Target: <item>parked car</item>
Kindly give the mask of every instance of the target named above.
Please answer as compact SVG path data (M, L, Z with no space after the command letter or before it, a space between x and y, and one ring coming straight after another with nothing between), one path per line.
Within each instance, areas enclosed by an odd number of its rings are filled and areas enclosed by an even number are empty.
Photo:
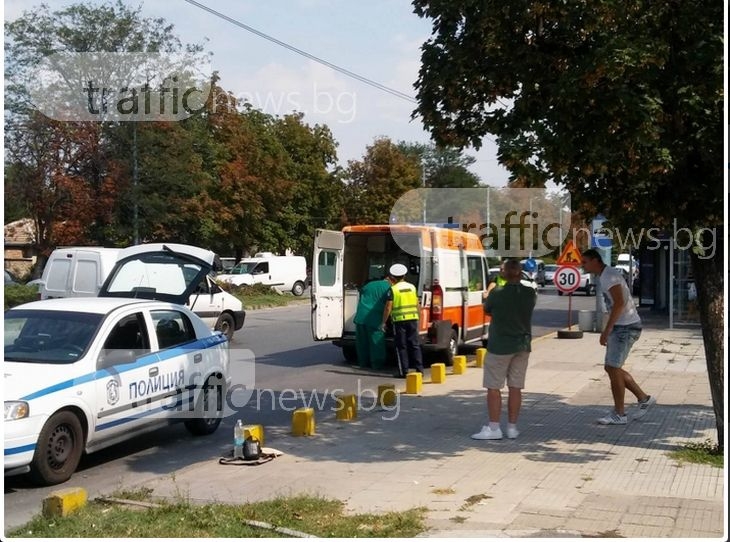
M531 277L529 273L522 271L521 274L521 282L525 285L537 289L538 285L536 281ZM497 278L500 272L500 268L498 267L488 269L489 274L489 278L488 283L494 282Z
M301 296L306 288L307 282L306 259L302 256L276 256L269 252L255 254L254 258L245 258L240 261L227 273L218 275L217 280L228 282L236 286L259 284L275 287L283 291L290 291L297 296Z
M194 435L212 434L220 425L225 393L231 381L228 376L229 352L225 335L212 331L199 317L182 305L210 270L210 260L204 250L177 245L173 251L151 253L142 251L118 262L97 297L52 299L30 302L5 312L4 372L5 376L4 419L4 443L5 475L29 472L35 481L44 485L60 484L73 476L83 452L90 453L178 420Z
M39 288L41 299L96 296L117 262L131 254L136 256L139 252L161 253L188 245L160 244L137 245L125 249L97 247L70 247L58 248L52 252L44 269ZM220 287L210 275L205 275L193 290L186 304L207 323L212 329L224 332L230 341L235 331L241 329L245 320L245 311L240 300ZM202 252L210 255L214 264L217 258L214 253L207 251Z
M586 296L591 296L596 294L596 284L592 281L590 273L585 272L584 268L580 268L580 285L576 292L579 291L584 292ZM558 289L558 295L562 296L563 292Z
M558 264L546 264L544 270L545 282L549 284L553 284L554 280L554 275L558 267Z

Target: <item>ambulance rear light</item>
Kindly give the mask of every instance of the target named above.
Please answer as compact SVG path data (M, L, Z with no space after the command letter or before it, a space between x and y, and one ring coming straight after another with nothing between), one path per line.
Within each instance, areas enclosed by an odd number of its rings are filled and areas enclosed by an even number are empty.
M431 298L430 319L433 321L436 320L441 320L443 316L443 289L439 284L438 280L434 280L431 290L432 295Z

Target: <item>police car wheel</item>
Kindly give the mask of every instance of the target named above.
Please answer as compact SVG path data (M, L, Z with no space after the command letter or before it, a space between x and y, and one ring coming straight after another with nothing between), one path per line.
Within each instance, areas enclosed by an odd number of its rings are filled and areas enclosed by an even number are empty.
M42 428L31 465L31 477L38 483L42 485L53 485L68 481L78 466L84 446L83 439L84 439L82 426L77 416L69 411L62 411L53 415Z
M223 380L215 376L211 376L206 381L199 395L195 410L195 417L184 422L185 427L192 434L198 436L204 436L214 433L218 428L221 422L225 398L224 387Z

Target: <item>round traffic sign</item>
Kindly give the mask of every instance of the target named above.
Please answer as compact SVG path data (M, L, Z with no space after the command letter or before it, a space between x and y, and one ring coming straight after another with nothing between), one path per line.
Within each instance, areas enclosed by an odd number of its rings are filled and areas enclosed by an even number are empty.
M553 280L557 288L564 293L570 293L576 290L580 287L580 273L579 269L573 266L564 265L557 268L555 272Z

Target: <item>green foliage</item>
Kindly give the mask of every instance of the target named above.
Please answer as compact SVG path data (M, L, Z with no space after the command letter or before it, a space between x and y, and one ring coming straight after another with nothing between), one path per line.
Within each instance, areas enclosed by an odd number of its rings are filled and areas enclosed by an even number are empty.
M707 464L719 468L723 468L724 464L724 454L722 448L708 439L703 442L689 442L677 450L672 451L669 455L681 464L686 463Z
M597 205L606 215L630 225L668 226L673 218L682 218L690 225L716 225L722 223L723 195L723 4L698 1L648 3L641 0L603 0L599 2L526 2L414 0L416 14L433 20L433 35L424 45L418 83L418 113L439 144L478 147L487 132L498 136L500 162L512 172L512 180L527 186L542 186L549 180L568 187L577 206L585 201Z
M167 503L153 509L136 509L132 507L94 502L76 513L64 518L45 519L40 516L9 533L10 537L42 537L65 538L92 537L126 538L130 537L161 538L247 538L278 537L285 536L275 531L247 525L245 520L264 522L277 527L291 529L321 537L351 538L356 537L391 537L410 538L425 530L423 508L383 514L346 514L342 502L307 496L296 496L242 505L212 504L197 506L184 502Z
M472 188L480 186L480 178L476 175L467 168L477 162L474 157L463 154L461 150L454 148L439 147L434 144L424 145L424 144L401 141L397 144L400 150L417 161L422 168L425 176L425 187L430 188Z
M4 288L4 311L21 304L33 301L38 300L38 288L35 286L31 286L19 284L17 285L6 285Z
M390 220L390 213L396 201L408 191L421 186L421 169L417 160L405 153L388 138L378 138L367 148L362 160L349 161L346 175L349 181L345 188L345 211L347 224L388 224Z

